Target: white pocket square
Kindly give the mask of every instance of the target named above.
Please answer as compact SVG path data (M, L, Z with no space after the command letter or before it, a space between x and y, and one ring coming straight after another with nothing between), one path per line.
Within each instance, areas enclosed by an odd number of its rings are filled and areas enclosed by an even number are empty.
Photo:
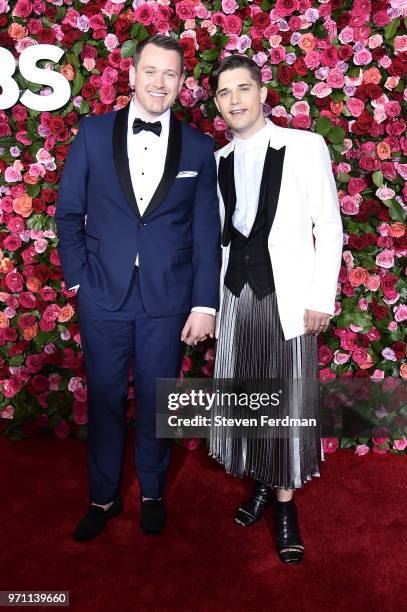
M177 174L176 178L184 178L193 177L197 176L198 172L196 171L190 170L192 171L181 171Z

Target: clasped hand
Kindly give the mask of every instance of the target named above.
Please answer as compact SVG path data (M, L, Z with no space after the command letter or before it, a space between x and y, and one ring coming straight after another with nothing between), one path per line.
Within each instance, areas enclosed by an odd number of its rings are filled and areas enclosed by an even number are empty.
M208 337L213 338L215 329L215 316L209 314L197 312L191 312L187 320L181 333L181 340L190 346L194 346Z
M306 309L304 315L305 335L317 335L326 331L327 331L330 321L331 316L328 314Z

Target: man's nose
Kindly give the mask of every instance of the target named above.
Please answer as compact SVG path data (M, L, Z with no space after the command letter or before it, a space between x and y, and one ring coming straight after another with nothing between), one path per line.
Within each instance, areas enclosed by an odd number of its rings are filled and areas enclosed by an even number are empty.
M164 85L164 74L159 72L158 72L154 75L153 84L153 85L157 87L158 88L162 88Z
M237 91L232 91L231 94L231 104L236 106L237 105L239 104L240 100L239 92Z

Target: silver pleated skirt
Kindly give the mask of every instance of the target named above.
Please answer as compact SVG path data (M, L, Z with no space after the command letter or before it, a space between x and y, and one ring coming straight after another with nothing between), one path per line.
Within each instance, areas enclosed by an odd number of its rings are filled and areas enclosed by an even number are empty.
M233 379L237 380L254 379L285 379L285 391L279 412L294 418L304 419L315 418L319 424L319 378L316 336L304 335L285 341L281 326L275 292L259 300L246 283L238 299L224 286L223 308L215 363L214 380ZM282 436L272 428L262 428L261 438L258 431L242 437L231 436L227 427L211 427L209 437L209 455L225 466L226 472L237 477L249 476L271 486L291 489L300 488L314 476L320 476L319 467L320 461L324 459L319 427L308 428L297 427L287 436ZM214 406L212 416L233 417L233 407L218 403Z

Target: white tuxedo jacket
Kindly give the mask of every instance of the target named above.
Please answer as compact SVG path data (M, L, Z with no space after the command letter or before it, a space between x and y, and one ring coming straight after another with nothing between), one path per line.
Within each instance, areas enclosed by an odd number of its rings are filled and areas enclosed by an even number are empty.
M343 241L343 232L338 197L328 148L322 136L312 132L280 127L268 121L270 136L269 146L274 149L273 160L276 164L278 177L274 190L278 199L275 217L269 234L268 245L274 278L276 296L283 333L286 340L302 335L305 331L304 324L304 310L309 309L333 315L334 311L338 277L341 261ZM227 192L220 187L219 166L221 158L227 158L234 149L234 140L215 153L218 171L218 192L222 232L224 228ZM220 306L216 323L216 337L218 337L222 316L223 290L224 279L228 264L230 244L225 247L222 240L222 266L220 280Z

